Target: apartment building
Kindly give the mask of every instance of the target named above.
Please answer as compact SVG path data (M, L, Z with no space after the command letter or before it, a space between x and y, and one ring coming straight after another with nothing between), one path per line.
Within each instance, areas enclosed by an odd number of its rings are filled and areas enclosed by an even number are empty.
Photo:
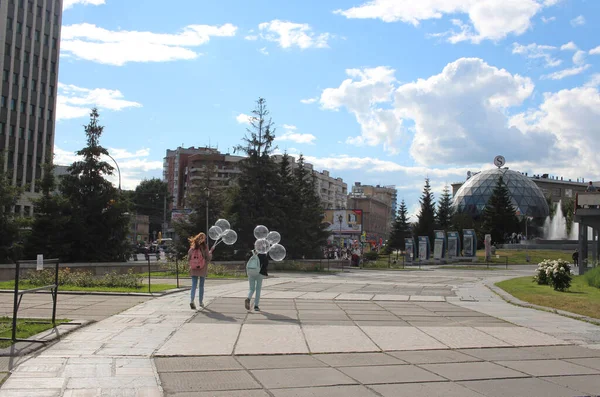
M4 154L3 165L13 185L28 187L12 210L23 215L32 215L31 199L37 196L38 188L35 181L41 177L43 163L53 156L56 104L62 11L62 0L0 0L0 57L3 61L2 66L2 78L0 82L0 151Z
M396 214L397 208L397 191L395 186L363 185L359 182L355 182L351 192L348 196L348 204L350 209L361 209L363 212L363 230L367 235L367 239L379 241L379 239L388 240Z

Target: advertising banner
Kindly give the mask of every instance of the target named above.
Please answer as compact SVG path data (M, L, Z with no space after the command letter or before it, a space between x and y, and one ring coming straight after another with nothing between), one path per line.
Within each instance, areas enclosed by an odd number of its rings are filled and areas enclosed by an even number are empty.
M173 209L171 215L171 221L187 221L192 211L191 209Z
M354 234L358 235L362 234L362 220L363 214L362 210L342 209L329 209L325 210L323 222L326 224L326 230L335 234Z

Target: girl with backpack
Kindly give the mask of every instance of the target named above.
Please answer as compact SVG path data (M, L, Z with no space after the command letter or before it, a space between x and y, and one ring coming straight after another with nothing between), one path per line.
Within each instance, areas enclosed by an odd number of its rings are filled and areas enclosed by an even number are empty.
M192 310L196 310L196 306L194 302L196 289L198 287L199 306L203 308L204 285L208 270L208 264L212 258L212 252L214 248L209 250L206 240L206 236L203 232L189 238L190 246L188 253L188 261L190 269L190 273L192 281L190 306Z
M262 285L263 278L267 276L268 259L266 254L258 254L256 250L252 250L251 255L247 262L246 269L249 282L249 290L248 297L245 301L245 306L246 310L250 310L250 303L253 295L256 293L254 301L254 311L260 311L259 305Z

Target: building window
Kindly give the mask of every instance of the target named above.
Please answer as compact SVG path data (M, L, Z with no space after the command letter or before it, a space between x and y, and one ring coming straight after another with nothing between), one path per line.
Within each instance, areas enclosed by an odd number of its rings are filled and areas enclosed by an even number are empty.
M22 86L23 88L27 88L27 80L28 82L27 76L22 76Z
M21 113L25 113L26 107L26 103L23 101L21 101L20 106L20 111Z
M34 54L34 59L33 57L34 62L33 63L35 67L38 67L39 63L39 56Z
M13 75L13 84L18 84L19 76L17 72L14 72Z
M28 51L24 51L24 61L27 63L31 62L30 61L30 52Z
M12 30L13 18L8 17L7 20L7 31L11 31Z
M11 52L11 45L8 43L6 43L5 46L5 54L6 56L10 56Z
M33 140L34 131L31 129L29 129L28 132L28 140L31 141Z
M14 125L10 125L9 130L9 137L14 137L15 133L15 127Z
M0 135L4 135L5 131L5 123L1 122L0 123Z
M42 7L43 6L39 5L37 7L37 17L41 17L42 11Z
M24 215L26 216L30 216L31 214L31 206L24 206Z
M57 25L58 25L58 15L56 14L54 14L54 24Z
M32 79L32 92L36 92L37 88L37 81L36 79Z
M26 28L26 36L27 38L31 38L31 28L32 27L28 26Z
M11 99L11 105L10 110L15 111L16 109L16 101L17 103L16 99L12 98Z
M48 21L49 23L50 19L50 14L51 16L50 10L47 9L46 12L46 21Z
M44 109L43 107L39 107L39 112L38 116L41 118L43 118L44 114Z
M14 152L12 151L8 151L8 168L13 168L14 156Z
M6 108L7 104L7 97L5 96L1 96L0 101L0 105L2 108Z
M8 82L9 76L9 71L5 69L3 71L3 80L4 82Z
M28 11L29 13L33 13L33 1L28 1Z
M46 84L42 82L40 86L40 91L42 95L45 95L46 94L45 90Z
M49 97L52 98L54 97L54 87L55 86L51 85L49 87Z
M21 22L17 22L17 29L16 29L18 34L21 34L22 32L22 24Z
M40 31L36 29L35 32L35 42L39 42L40 40Z
M44 34L44 46L48 46L49 44L49 36L48 34Z
M25 129L22 127L20 127L19 130L19 134L18 138L20 139L24 139L25 137Z
M30 107L29 111L30 115L35 115L35 105L31 104L30 103Z
M48 112L48 121L51 121L52 119L53 112L54 111L50 110Z
M38 131L38 143L41 144L43 135L43 132L42 131Z
M57 48L57 40L56 38L52 38L52 48L55 49Z
M56 62L51 62L51 73L55 73L56 71Z
M20 7L18 8L23 8L24 6L24 0L19 0L18 6Z

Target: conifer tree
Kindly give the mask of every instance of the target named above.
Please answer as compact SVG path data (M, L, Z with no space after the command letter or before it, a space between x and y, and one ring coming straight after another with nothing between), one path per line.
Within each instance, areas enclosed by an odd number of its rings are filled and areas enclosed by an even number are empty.
M445 186L442 194L438 203L438 207L436 212L436 216L437 226L442 230L448 230L452 224L452 220L454 213L452 206L452 200L448 186Z
M421 206L415 230L415 237L422 236L428 236L431 244L433 244L434 239L435 221L435 207L434 196L431 191L431 187L429 182L429 178L426 178L423 193L420 199Z
M483 222L482 229L484 233L491 234L492 239L492 243L504 243L507 236L520 230L519 221L516 215L516 211L511 201L510 193L502 177L500 177L484 210L482 216Z
M392 230L390 238L388 242L389 248L396 250L405 250L405 239L411 236L410 225L408 221L408 211L404 199L403 199L398 210L397 215L394 221Z
M21 187L13 186L7 172L4 168L4 153L0 153L0 263L10 263L13 259L13 248L15 243L18 243L18 223L16 219L15 214L11 212L22 192Z
M75 153L83 159L74 163L68 168L69 174L62 177L61 190L70 205L70 220L67 226L66 240L71 242L70 256L69 261L108 261L125 260L130 252L130 244L127 240L129 224L129 216L125 214L128 205L121 198L120 192L109 181L105 179L105 175L113 175L114 168L102 159L102 155L108 155L108 151L100 145L99 141L104 129L99 123L99 115L95 107L90 114L90 122L84 127L87 138L87 146Z

